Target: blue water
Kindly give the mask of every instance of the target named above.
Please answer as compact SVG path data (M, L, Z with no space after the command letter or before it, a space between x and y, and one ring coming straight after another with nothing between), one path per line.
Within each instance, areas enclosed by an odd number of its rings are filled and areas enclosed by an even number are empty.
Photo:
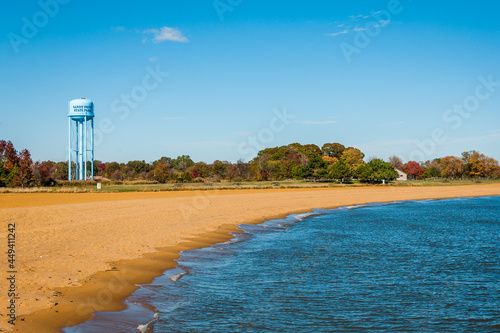
M246 232L237 234L234 243L215 245L209 248L184 252L178 266L142 289L135 298L156 307L158 319L151 324L155 332L358 332L362 331L447 332L500 332L500 197L484 197L438 200L412 201L387 204L376 204L330 210L318 210L311 216L295 215L283 220L273 220L260 225L242 225ZM174 283L168 278L186 272Z

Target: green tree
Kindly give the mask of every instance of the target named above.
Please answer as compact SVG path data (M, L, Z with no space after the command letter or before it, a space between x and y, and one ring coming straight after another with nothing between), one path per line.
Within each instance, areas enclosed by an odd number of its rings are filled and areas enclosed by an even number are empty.
M151 169L151 165L150 165L143 160L142 161L136 160L132 161L130 161L126 164L129 169L133 169L134 170L136 174L140 174L143 172L149 172Z
M219 160L215 160L212 166L212 170L213 174L221 178L225 178L225 177L227 173L227 162L223 162Z
M192 159L191 159L189 155L181 155L183 156L178 156L176 159L172 160L171 166L175 169L179 171L185 171L190 167L194 165L194 163Z
M330 174L331 178L343 181L351 175L351 171L348 165L342 160L340 160L335 164L331 167Z
M384 180L391 181L398 178L398 174L390 163L385 162L380 159L375 159L364 165L362 165L357 168L355 172L355 176L359 179L364 181L368 181L377 182Z
M367 181L372 179L372 173L373 171L371 167L367 165L361 165L355 170L354 175L355 177L362 181Z
M389 181L395 180L399 176L392 165L380 159L374 159L367 164L372 170L372 176L371 176L373 180L378 181L384 180Z

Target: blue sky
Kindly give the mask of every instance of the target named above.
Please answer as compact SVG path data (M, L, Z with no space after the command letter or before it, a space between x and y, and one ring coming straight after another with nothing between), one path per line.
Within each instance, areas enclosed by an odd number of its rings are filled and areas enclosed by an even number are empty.
M17 149L29 148L34 160L67 160L67 105L69 100L84 97L94 100L98 141L95 149L96 159L106 161L155 160L163 156L189 155L196 161L249 159L258 149L297 142L321 145L328 141L360 148L369 157L387 158L395 154L406 160L426 160L474 149L495 158L500 159L500 5L497 1L331 1L300 2L247 0L185 1L111 1L43 0L14 2L5 5L0 26L0 86L3 98L0 108L0 139L11 140Z

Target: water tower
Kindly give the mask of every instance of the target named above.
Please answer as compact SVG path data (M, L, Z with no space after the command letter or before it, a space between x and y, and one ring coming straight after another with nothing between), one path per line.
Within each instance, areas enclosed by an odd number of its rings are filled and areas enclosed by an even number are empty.
M68 175L68 180L81 180L94 179L93 169L94 157L94 104L90 99L80 98L81 99L70 100L69 105L68 119L69 121L69 152ZM72 163L74 163L74 174L72 174ZM87 171L87 163L91 165Z

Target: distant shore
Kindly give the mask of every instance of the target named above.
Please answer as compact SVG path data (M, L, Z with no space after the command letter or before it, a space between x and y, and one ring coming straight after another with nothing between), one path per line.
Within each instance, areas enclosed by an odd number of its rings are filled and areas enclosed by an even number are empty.
M186 249L200 248L231 239L230 231L237 231L237 225L244 223L258 223L290 214L310 211L314 208L329 208L373 202L495 195L500 195L500 184L489 185L388 187L376 186L369 187L227 190L106 193L1 193L0 201L1 236L5 245L8 237L8 225L15 222L16 244L16 292L20 294L16 304L16 326L8 325L7 292L0 296L2 307L0 329L39 332L58 332L58 328L74 325L91 318L91 312L123 309L122 300L137 289L136 284L147 283L167 269L175 267L179 252ZM0 280L0 290L9 290L9 282L6 276ZM1 270L7 275L8 268L4 263Z

